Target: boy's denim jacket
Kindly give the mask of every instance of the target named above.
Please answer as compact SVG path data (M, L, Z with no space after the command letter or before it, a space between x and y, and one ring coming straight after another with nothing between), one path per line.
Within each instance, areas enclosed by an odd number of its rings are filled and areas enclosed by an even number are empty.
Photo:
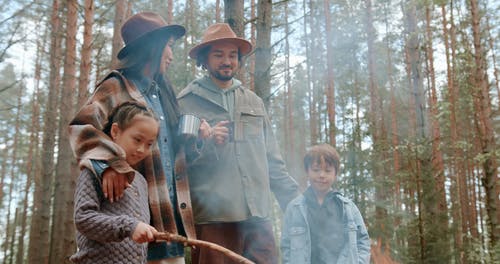
M281 247L283 264L307 264L311 263L311 245L310 230L307 215L307 207L304 195L300 195L289 203L284 216L281 243ZM350 199L346 198L339 193L335 193L335 197L341 201L343 205L343 212L346 216L342 219L347 219L347 223L345 223L345 227L348 234L348 241L337 260L337 263L349 264L350 263L369 263L370 259L370 241L368 233L362 217L357 207ZM332 261L328 263L333 263L333 259Z

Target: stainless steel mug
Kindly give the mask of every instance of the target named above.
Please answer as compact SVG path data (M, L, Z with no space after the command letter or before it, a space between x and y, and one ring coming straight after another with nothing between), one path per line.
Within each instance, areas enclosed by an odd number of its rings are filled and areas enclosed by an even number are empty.
M181 116L179 123L178 132L178 134L183 136L186 137L197 137L201 122L201 120L197 117L193 115L187 114Z

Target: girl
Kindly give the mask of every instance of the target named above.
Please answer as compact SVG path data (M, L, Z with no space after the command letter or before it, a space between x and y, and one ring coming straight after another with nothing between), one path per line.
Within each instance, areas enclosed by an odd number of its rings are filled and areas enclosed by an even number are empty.
M148 224L150 220L148 201L147 183L144 177L136 171L132 184L123 192L123 197L113 203L104 198L100 180L96 175L102 175L85 167L78 178L75 193L74 215L77 232L77 242L78 250L70 259L75 263L146 263L147 257L147 242L153 241L156 229ZM159 129L159 123L152 111L140 103L129 101L119 105L110 113L108 121L103 130L119 147L118 151L125 155L125 159L132 167L149 155L158 135ZM98 166L92 166L97 170Z

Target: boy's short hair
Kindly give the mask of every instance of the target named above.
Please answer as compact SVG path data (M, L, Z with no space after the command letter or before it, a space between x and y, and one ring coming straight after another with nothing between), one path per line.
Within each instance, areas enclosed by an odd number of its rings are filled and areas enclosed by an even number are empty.
M307 152L304 157L304 166L306 173L312 165L312 164L316 163L320 163L323 161L328 165L335 167L335 171L338 175L340 164L340 158L338 153L335 148L328 144L320 144L311 147Z

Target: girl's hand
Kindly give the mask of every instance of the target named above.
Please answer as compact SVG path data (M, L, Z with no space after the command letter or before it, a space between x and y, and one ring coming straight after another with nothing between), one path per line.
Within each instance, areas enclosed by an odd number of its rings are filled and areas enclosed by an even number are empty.
M158 231L153 227L143 222L139 222L136 227L132 234L132 240L136 242L137 243L144 243L154 241L154 234Z

